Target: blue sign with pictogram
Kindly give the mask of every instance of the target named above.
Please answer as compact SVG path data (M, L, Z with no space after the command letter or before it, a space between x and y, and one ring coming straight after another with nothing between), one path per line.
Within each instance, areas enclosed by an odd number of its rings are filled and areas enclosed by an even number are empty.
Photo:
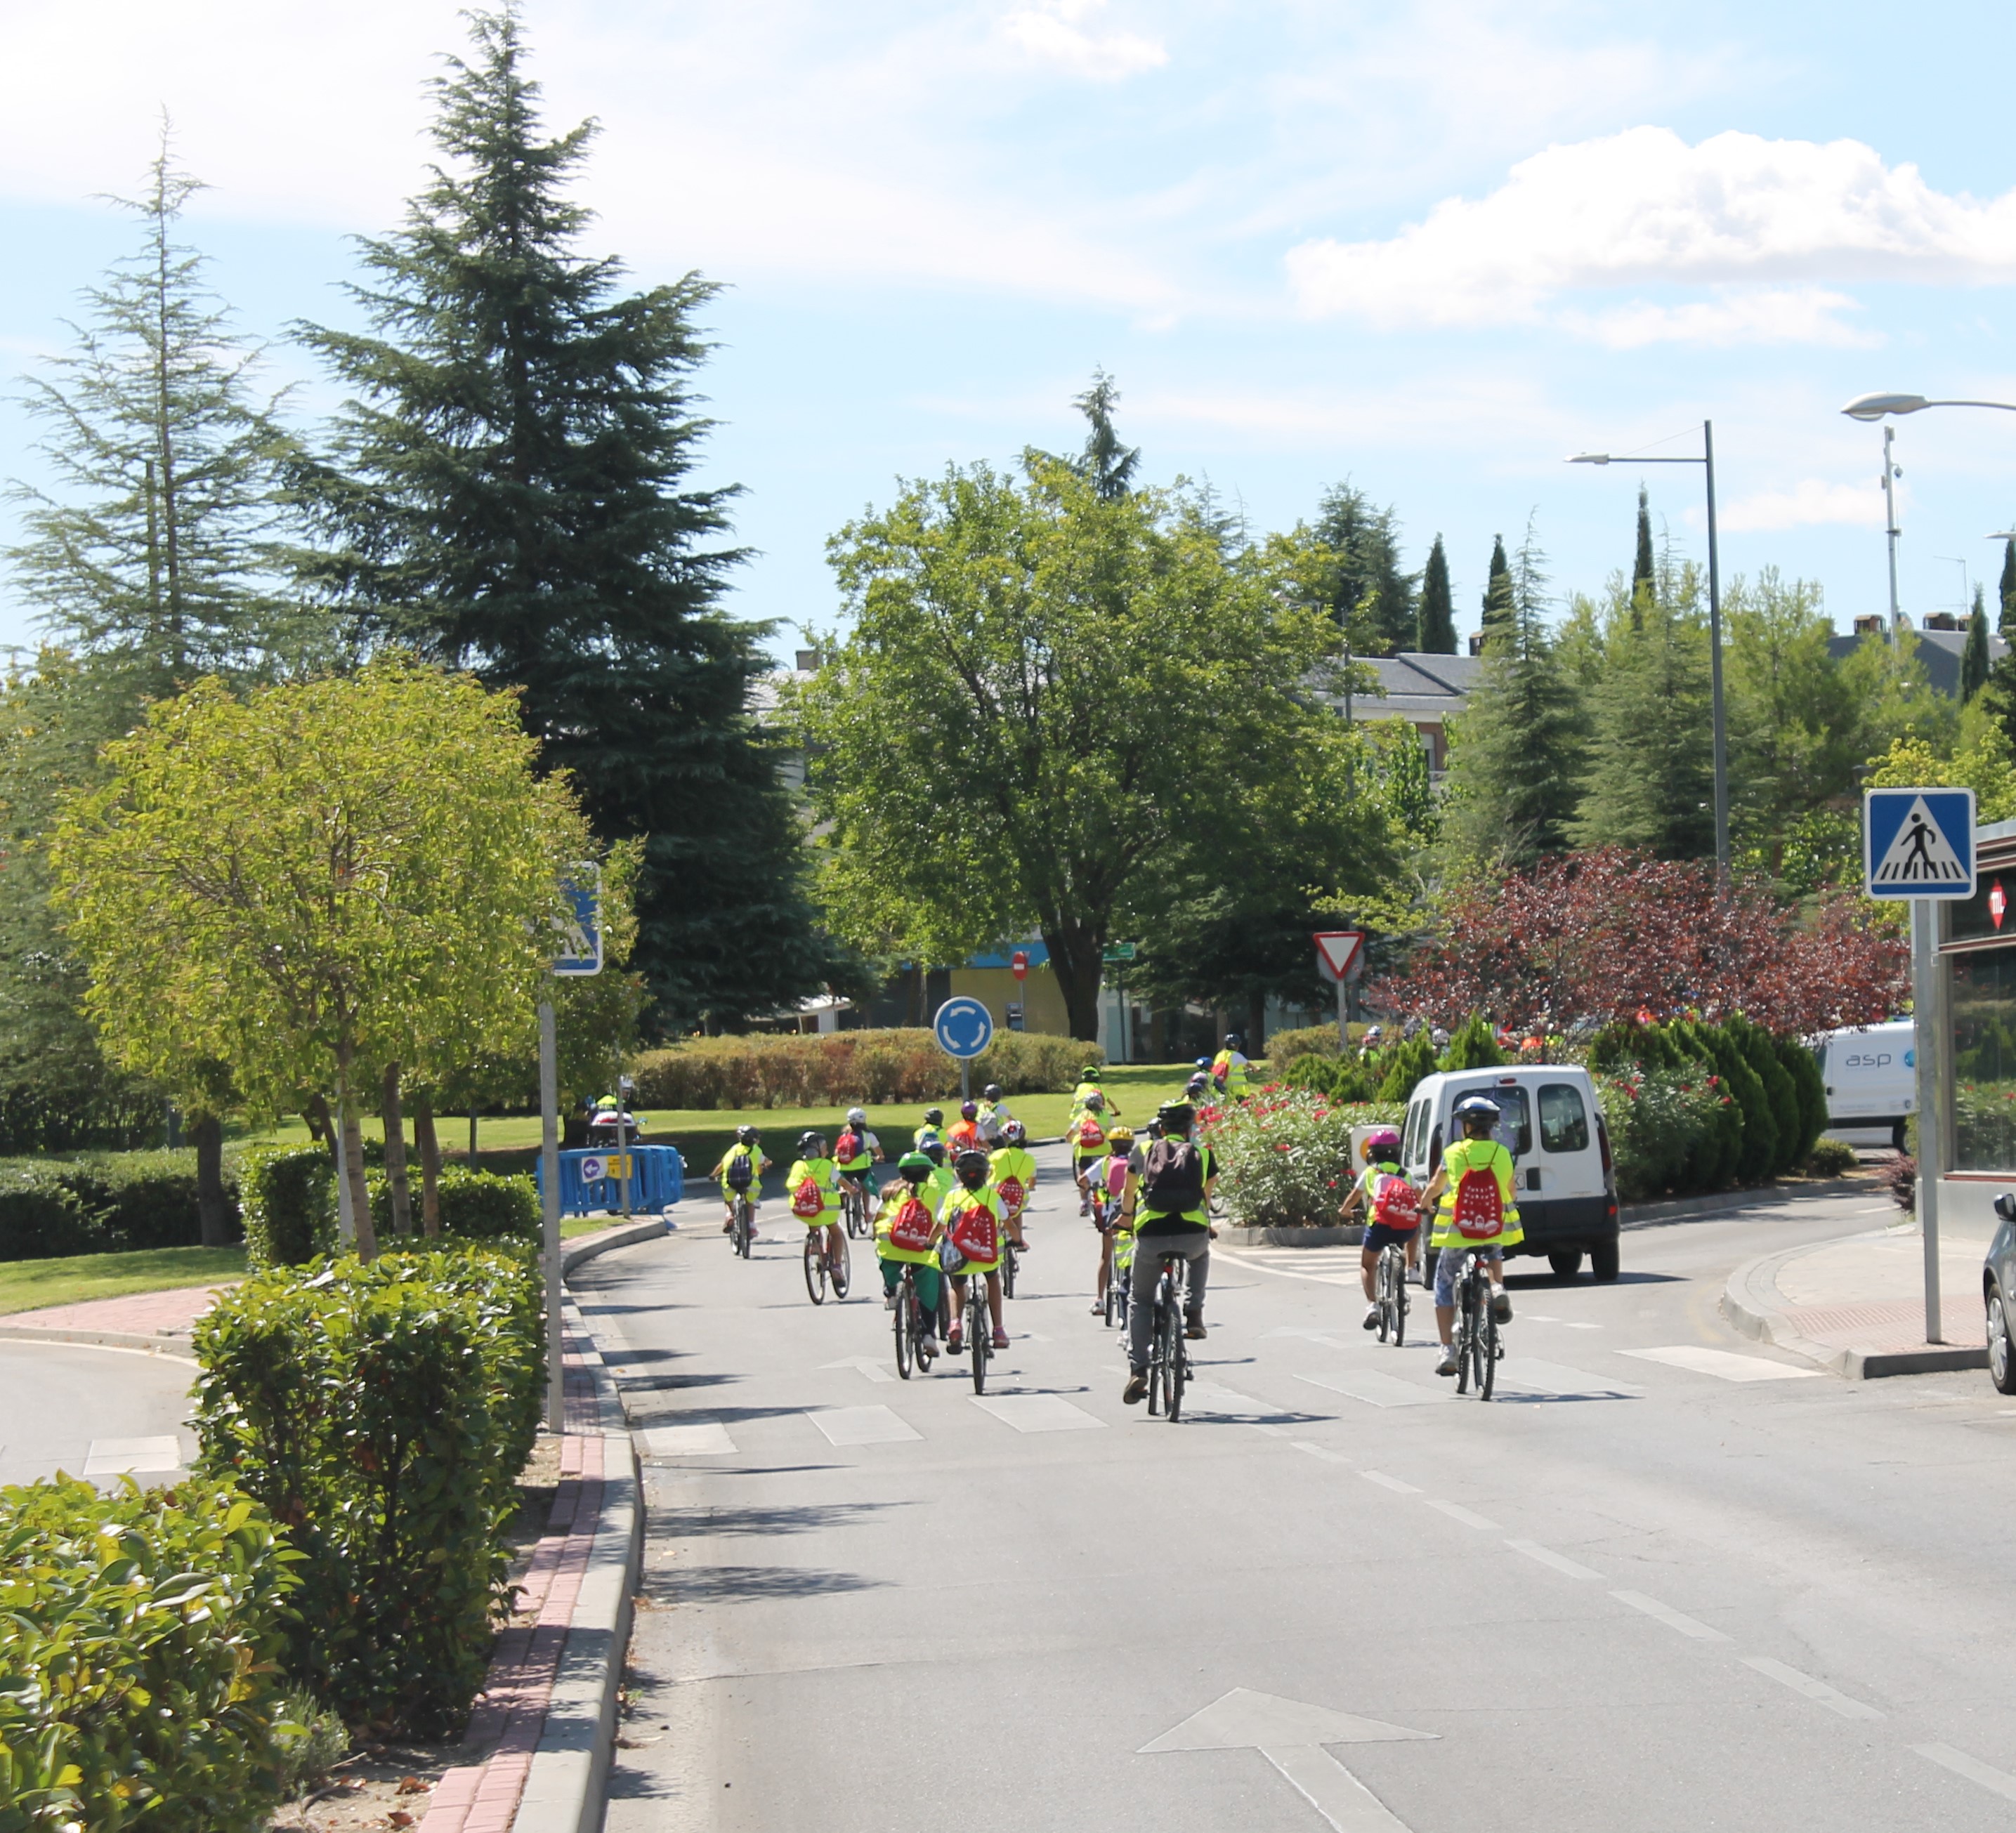
M562 878L563 909L552 919L556 941L551 971L561 977L589 977L600 973L603 965L602 929L600 922L601 875L599 864L585 861Z
M940 1005L934 1016L932 1028L938 1047L952 1058L967 1062L983 1054L991 1042L994 1028L989 1010L981 1001L969 996L955 996Z
M1976 894L1975 793L1971 789L1927 787L1870 789L1864 793L1865 893L1872 898L1966 900Z

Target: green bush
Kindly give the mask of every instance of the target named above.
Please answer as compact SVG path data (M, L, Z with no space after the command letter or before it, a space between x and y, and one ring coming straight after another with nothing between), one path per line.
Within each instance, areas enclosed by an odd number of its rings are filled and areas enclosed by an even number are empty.
M697 1039L642 1055L633 1066L638 1109L741 1110L842 1104L927 1102L956 1094L959 1071L926 1030L880 1030L810 1035L754 1035ZM1104 1060L1098 1047L1055 1035L997 1030L989 1049L971 1066L974 1086L997 1082L1006 1094L1068 1091L1085 1063Z
M1805 1163L1807 1171L1817 1177L1838 1177L1850 1174L1859 1168L1859 1158L1855 1148L1843 1141L1831 1138L1820 1138L1809 1148Z
M1376 1096L1381 1102L1405 1103L1410 1099L1414 1087L1424 1077L1436 1072L1440 1065L1429 1032L1423 1028L1398 1044L1388 1047L1373 1059L1373 1066L1381 1077Z
M1276 1073L1283 1075L1297 1060L1312 1056L1334 1058L1340 1055L1338 1031L1334 1023L1309 1027L1277 1030L1269 1034L1266 1040L1267 1060Z
M1233 1217L1244 1225L1273 1227L1333 1225L1358 1173L1352 1154L1351 1128L1382 1122L1398 1124L1405 1110L1391 1103L1337 1105L1312 1091L1280 1089L1262 1093L1229 1111L1204 1131L1204 1139L1216 1157L1220 1191Z
M319 1145L265 1148L246 1154L239 1174L248 1265L255 1269L304 1265L333 1250L337 1241L337 1202L333 1166L328 1152Z
M16 1163L0 1167L0 1262L51 1258L109 1251L115 1245L99 1214L85 1206L56 1166Z
M1497 1042L1494 1029L1481 1014L1472 1013L1452 1036L1438 1066L1448 1072L1467 1071L1502 1066L1508 1059Z
M442 1167L437 1183L441 1237L464 1241L514 1240L536 1244L542 1239L542 1217L536 1184L531 1177L491 1173L451 1165ZM366 1180L373 1223L382 1239L391 1240L392 1214L390 1184L382 1173L370 1172ZM417 1235L422 1226L420 1181L416 1167L410 1177L413 1226Z
M76 1253L201 1245L194 1151L185 1148L85 1155L69 1160L28 1159L0 1162L0 1259L57 1257ZM227 1199L236 1206L237 1189L229 1160L224 1171Z
M135 1084L102 1074L99 1080L86 1087L59 1087L27 1077L0 1079L0 1154L70 1153L93 1149L118 1151L160 1145L166 1133L166 1109L160 1095L139 1091Z
M1310 1091L1328 1096L1341 1059L1306 1053L1291 1060L1280 1078L1282 1087Z
M473 1245L263 1272L225 1294L197 1325L197 1423L205 1473L231 1476L283 1522L301 1557L286 1662L290 1673L354 1724L384 1722L421 1737L452 1731L481 1685L507 1562L505 1531L517 1508L515 1481L536 1436L544 1381L543 1296L535 1255L518 1247Z
M1619 1198L1629 1202L1666 1195L1687 1195L1723 1187L1723 1119L1731 1098L1694 1062L1686 1069L1629 1068L1600 1079L1601 1104L1612 1150L1614 1173Z
M1791 1172L1802 1163L1808 1149L1802 1141L1803 1116L1798 1089L1773 1048L1769 1033L1739 1013L1725 1021L1722 1027L1759 1080L1772 1123L1774 1151L1767 1174L1773 1177Z
M1828 1123L1827 1100L1823 1073L1813 1052L1798 1037L1777 1035L1771 1040L1781 1062L1793 1082L1798 1102L1798 1150L1802 1159L1810 1159Z
M61 1477L0 1493L0 1829L5 1833L254 1833L279 1793L282 1734L275 1735L278 1693L271 1663L279 1652L290 1560L265 1512L227 1484L197 1481L143 1492L128 1479L117 1493L103 1496L87 1483Z

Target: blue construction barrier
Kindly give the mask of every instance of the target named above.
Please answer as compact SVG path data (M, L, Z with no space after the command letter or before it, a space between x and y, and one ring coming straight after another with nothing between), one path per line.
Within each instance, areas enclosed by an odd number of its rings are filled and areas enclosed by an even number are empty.
M675 1147L667 1145L634 1145L628 1148L632 1159L631 1207L634 1213L654 1213L681 1201L683 1193L684 1169L682 1155ZM560 1206L562 1215L585 1215L593 1212L616 1213L622 1202L621 1180L614 1177L585 1178L583 1163L591 1162L598 1169L614 1155L597 1148L560 1152ZM535 1159L535 1176L543 1199L543 1161Z

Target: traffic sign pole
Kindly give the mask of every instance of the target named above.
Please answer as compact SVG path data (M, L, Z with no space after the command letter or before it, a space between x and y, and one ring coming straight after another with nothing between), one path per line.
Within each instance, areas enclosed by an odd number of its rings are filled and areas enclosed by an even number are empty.
M564 1378L562 1359L560 1161L557 1107L556 1033L554 1010L550 1000L542 1000L538 1005L540 1093L542 1119L542 1228L549 1365L546 1408L548 1431L556 1436L563 1432L564 1422Z
M1924 1332L1928 1344L1942 1341L1939 1203L1939 1183L1943 1154L1944 1130L1939 1048L1931 1040L1939 1036L1943 1015L1939 995L1938 905L1928 898L1911 902L1916 1091L1917 1115L1917 1195L1923 1245Z

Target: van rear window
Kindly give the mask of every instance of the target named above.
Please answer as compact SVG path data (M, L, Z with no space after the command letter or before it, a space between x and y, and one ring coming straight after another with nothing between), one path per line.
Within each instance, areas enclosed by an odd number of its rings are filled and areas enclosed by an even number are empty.
M1550 1152L1579 1152L1589 1148L1589 1131L1585 1103L1578 1088L1570 1084L1543 1084L1539 1090L1537 1099L1543 1146Z
M1472 1094L1481 1094L1497 1105L1502 1117L1493 1134L1514 1158L1524 1156L1532 1148L1530 1110L1526 1088L1521 1085L1503 1086L1495 1082L1456 1090L1452 1095L1452 1105ZM1460 1136L1460 1129L1453 1127L1452 1138Z

